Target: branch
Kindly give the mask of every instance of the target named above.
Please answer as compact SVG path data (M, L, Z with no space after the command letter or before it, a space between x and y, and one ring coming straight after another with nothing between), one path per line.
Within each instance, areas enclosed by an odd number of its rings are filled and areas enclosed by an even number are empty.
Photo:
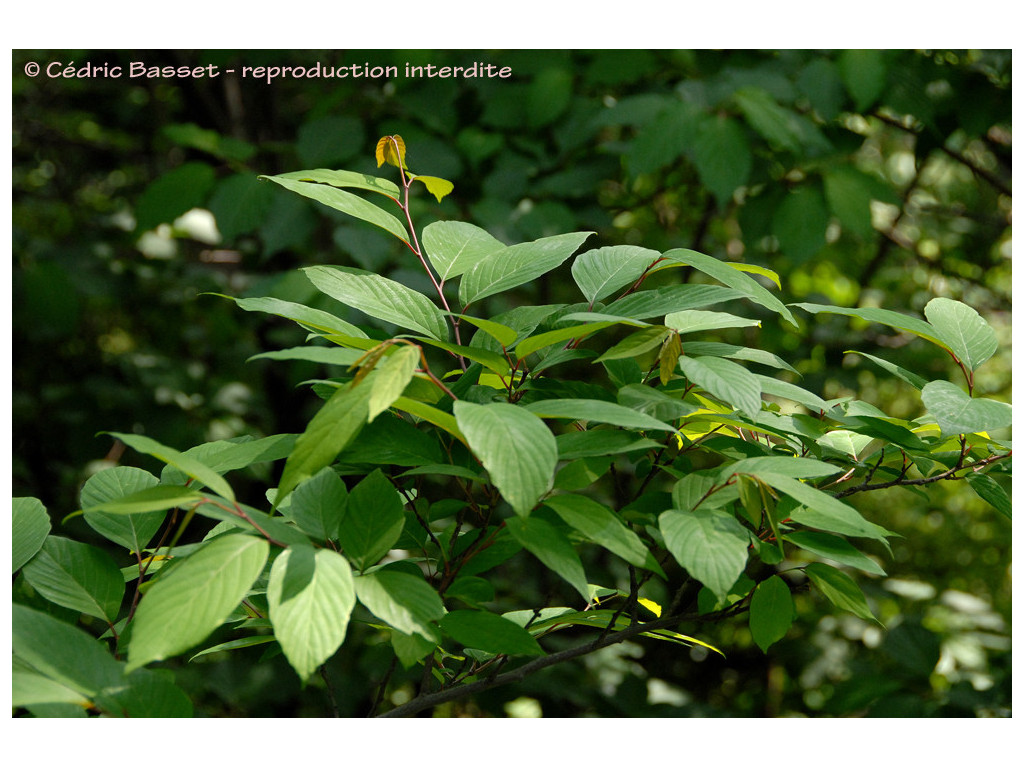
M866 481L856 486L843 490L836 494L836 498L841 498L858 492L883 489L900 486L916 486L925 485L949 479L960 480L965 478L955 476L962 470L977 471L983 467L1000 460L1008 458L1012 455L1012 451L1006 454L994 455L965 466L958 462L957 466L939 474L923 478L913 479L907 479L903 473L894 480L886 482L872 484Z
M376 717L400 717L409 716L453 700L511 683L521 682L526 677L548 667L586 655L605 647L622 642L645 632L676 626L684 621L714 621L745 609L734 605L714 613L702 615L683 615L661 618L631 626L593 641L560 651L531 661L513 670L471 683L463 684L434 693L422 695Z

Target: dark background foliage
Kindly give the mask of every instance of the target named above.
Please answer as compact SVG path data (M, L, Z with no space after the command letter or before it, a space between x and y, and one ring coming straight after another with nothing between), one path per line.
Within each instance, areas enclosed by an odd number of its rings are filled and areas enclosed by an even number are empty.
M13 482L15 495L39 497L55 519L55 532L100 543L79 520L60 521L77 508L77 490L89 474L116 461L146 466L144 457L125 455L101 431L140 431L181 449L212 439L301 431L318 404L300 382L318 376L316 366L245 360L255 353L302 342L297 328L243 312L210 292L319 301L295 268L316 263L356 265L424 288L410 253L385 234L255 179L257 175L324 166L377 173L372 146L385 133L404 136L412 170L453 180L456 190L441 203L423 194L414 205L418 227L438 218L471 220L508 244L572 230L594 230L587 247L629 243L661 250L682 247L770 268L782 275L782 300L885 307L918 314L934 295L965 301L990 321L1004 346L976 381L975 394L1009 400L1011 142L1010 51L561 51L64 51L14 51L13 114ZM1010 523L961 483L923 495L901 488L857 500L868 516L900 534L885 578L860 580L887 631L799 596L804 620L765 657L741 622L694 629L727 652L726 660L648 642L622 644L447 708L441 714L574 716L999 715L1010 708ZM844 318L818 314L797 334L770 321L748 341L777 353L801 370L801 385L828 398L855 394L901 417L915 417L921 406L909 388L847 349L879 354L930 379L954 373L928 345ZM323 687L302 690L280 655L258 666L259 648L172 665L204 716L318 716L329 711ZM389 648L368 628L356 628L330 666L344 715L364 715L389 662ZM305 66L396 65L394 78L240 78L241 67ZM511 68L511 78L404 77L404 65L468 66L475 61ZM27 76L26 63L123 66L122 78ZM521 303L579 300L567 270L519 291ZM218 66L219 78L127 77L133 60L152 66ZM519 607L542 603L549 588L527 570L507 576ZM240 493L259 494L279 469L269 467Z

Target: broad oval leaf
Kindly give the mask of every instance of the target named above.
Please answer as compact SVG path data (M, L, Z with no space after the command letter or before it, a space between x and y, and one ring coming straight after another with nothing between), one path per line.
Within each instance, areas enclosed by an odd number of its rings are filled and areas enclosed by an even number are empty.
M859 617L876 623L880 623L871 610L862 591L850 577L835 567L820 563L810 563L804 569L805 573L824 596L838 608L848 611Z
M491 254L505 248L505 244L498 240L485 230L466 222L456 221L437 221L429 224L423 229L421 240L425 252L441 282L460 275Z
M650 249L629 245L620 245L600 248L584 252L575 258L571 270L572 275L580 290L591 305L596 301L604 298L619 289L639 279L647 269L660 257L660 253Z
M944 436L984 432L1011 426L1012 422L1012 409L1010 405L985 398L973 398L951 382L943 381L932 381L925 385L921 393L922 399L930 414L934 417Z
M244 534L226 534L206 542L165 575L159 577L141 600L135 617L129 646L127 672L187 650L203 640L224 622L241 601L262 571L269 552L269 545L264 539Z
M114 687L122 683L124 679L121 666L106 649L105 644L84 631L37 610L15 603L11 607L12 650L14 657L28 664L47 678L88 697L94 696L104 689Z
M439 637L434 624L444 616L445 610L440 596L425 580L408 573L387 569L381 569L365 575L355 577L354 581L357 598L370 612L404 634L417 634L431 642L439 642Z
M346 305L354 308L380 320L413 330L440 341L447 341L449 337L448 325L444 315L426 296L395 281L364 270L342 267L315 266L302 269L309 280L322 292Z
M372 422L378 415L388 409L402 394L414 375L420 361L420 352L417 347L409 345L400 345L398 349L388 356L375 367L374 386L368 402L368 422Z
M493 252L473 266L463 275L459 288L459 300L464 307L489 296L499 293L535 279L558 267L593 233L589 232L575 232L542 238L534 241L515 245Z
M699 507L691 512L670 509L659 516L659 527L665 539L665 545L678 562L694 578L703 584L720 598L724 599L733 585L742 573L747 561L750 537L747 531L731 514L718 510Z
M316 169L291 172L276 175L268 178L312 182L342 188L356 188L376 192L396 200L400 197L402 190L398 185L389 180L367 174L343 170Z
M398 218L358 196L335 187L323 184L306 182L279 176L263 176L259 178L269 180L287 189L381 228L408 244L410 238L405 226Z
M150 455L174 467L219 495L231 501L235 499L234 494L229 484L215 471L201 462L145 436L141 435L112 432L106 432L111 436L140 452Z
M773 575L758 585L753 594L750 605L749 626L754 641L764 653L773 644L784 637L792 624L796 612L789 587L779 575Z
M790 476L761 471L756 476L773 487L785 493L805 507L792 511L791 516L795 522L814 528L850 536L869 538L885 542L886 537L892 535L889 531L864 519L857 510L829 494Z
M663 256L667 262L675 262L688 265L714 278L725 285L740 291L749 299L779 314L795 327L799 327L796 320L786 305L755 280L741 271L732 267L729 263L695 251L684 249L677 249L666 252Z
M131 552L141 552L160 528L166 516L164 512L159 511L130 514L120 514L86 511L83 516L87 524L98 533L111 541L121 545ZM138 468L127 466L117 466L102 470L89 478L84 484L80 493L80 506L84 510L109 502L158 485L160 481L150 473Z
M710 357L691 357L685 354L679 358L679 366L686 377L715 397L723 401L755 421L761 409L761 383L756 376L743 367L724 358Z
M405 520L402 500L395 488L380 469L376 469L350 490L344 514L339 525L337 538L345 554L357 569L364 570L379 561L394 545L401 535Z
M505 521L506 528L516 541L535 556L545 565L564 579L578 591L585 600L589 602L591 595L584 569L578 555L569 540L555 527L539 517L515 517Z
M347 487L335 471L329 467L324 467L309 479L299 485L292 494L285 514L303 531L320 542L337 538L340 523L345 513L348 496Z
M554 418L603 423L627 428L676 432L673 426L629 407L601 400L566 398L536 401L525 406L526 410L542 418Z
M66 608L99 618L113 624L117 617L125 591L125 582L120 570L112 558L102 550L84 543L56 536L48 536L39 552L24 566L23 575L32 587L48 600Z
M685 310L667 314L663 324L681 334L693 333L701 331L743 327L760 327L762 323L758 320L742 317L728 313L703 310Z
M961 302L941 297L930 300L925 308L924 313L930 324L934 327L939 338L968 369L975 370L998 350L998 342L994 331L975 309Z
M474 453L488 471L492 481L518 515L527 516L541 497L551 489L558 458L558 449L554 436L540 418L520 407L504 403L477 404L458 400L453 408L458 426Z
M373 390L373 372L364 381L339 388L316 414L296 441L294 450L286 461L274 503L279 505L298 484L314 475L333 461L341 451L352 441L367 422L369 398Z
M318 332L339 335L345 335L365 338L366 334L360 329L328 312L272 297L238 298L216 294L210 294L232 299L244 311L257 311L289 319L307 328Z
M15 497L12 504L12 573L16 572L36 554L43 545L51 529L51 523L45 507L40 500L33 497Z
M483 611L458 610L450 612L443 617L440 623L443 631L465 647L496 654L519 655L543 655L544 651L529 632L517 624L499 615Z
M353 575L346 559L332 550L300 546L287 548L275 560L271 570L267 591L270 618L274 628L274 634L290 664L303 682L341 646L346 634L350 615L356 602Z
M620 298L605 307L604 313L638 319L645 319L662 316L675 312L704 307L746 297L746 292L719 285L684 284L664 286L656 289L640 291Z
M886 572L872 559L863 553L841 537L826 533L815 531L792 531L782 536L785 540L806 551L848 566L854 567L867 573L879 576L885 576Z
M556 512L563 521L592 541L612 552L631 564L654 572L664 577L664 573L653 556L636 533L625 525L611 510L589 497L573 494L563 494L546 499L544 504Z

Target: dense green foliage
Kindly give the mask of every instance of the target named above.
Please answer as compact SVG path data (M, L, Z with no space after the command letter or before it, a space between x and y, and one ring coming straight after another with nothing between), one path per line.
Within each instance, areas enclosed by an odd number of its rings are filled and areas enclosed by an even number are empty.
M512 79L224 83L224 101L206 83L15 80L15 596L15 701L35 714L82 714L81 702L108 714L364 714L399 706L418 692L442 714L895 714L1000 714L1009 707L1009 369L1009 54L856 51L759 53L608 51L487 54L516 73ZM304 54L314 61L470 63L482 53ZM211 52L188 63L297 63L294 54ZM91 638L109 628L118 661ZM89 52L65 59L128 60L128 55ZM263 323L238 308L292 320Z

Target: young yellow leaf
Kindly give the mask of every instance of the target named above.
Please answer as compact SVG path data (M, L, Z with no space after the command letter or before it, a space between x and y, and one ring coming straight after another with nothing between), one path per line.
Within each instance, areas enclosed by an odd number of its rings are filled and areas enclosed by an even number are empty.
M448 180L437 177L427 176L415 176L414 179L423 182L429 192L435 196L439 202L454 189L454 184Z
M376 145L375 156L379 168L386 162L397 167L405 168L406 147L403 139L398 135L381 137Z

